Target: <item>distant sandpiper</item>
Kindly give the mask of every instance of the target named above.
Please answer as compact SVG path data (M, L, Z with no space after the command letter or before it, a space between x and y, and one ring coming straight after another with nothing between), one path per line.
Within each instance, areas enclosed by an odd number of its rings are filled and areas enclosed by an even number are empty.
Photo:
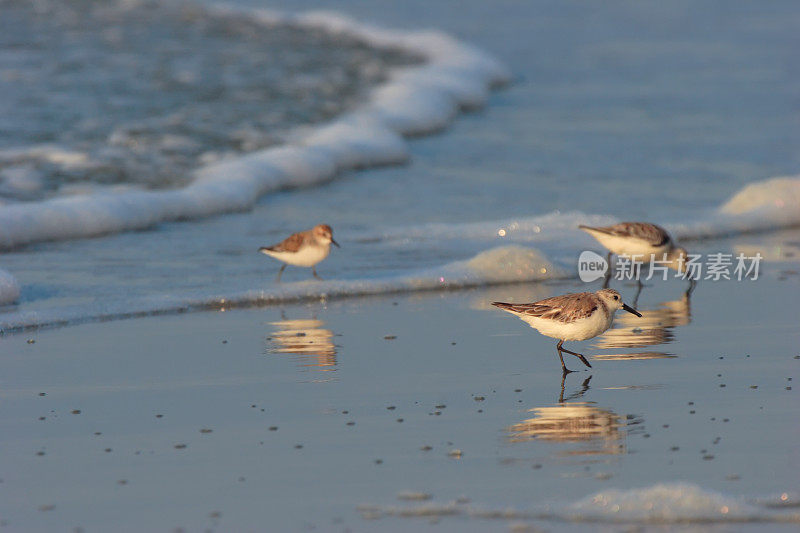
M260 252L275 258L285 263L280 268L276 281L280 281L281 275L287 265L310 267L315 278L321 279L316 272L315 265L323 260L330 254L330 244L339 245L332 237L332 228L326 224L320 224L309 230L293 234L280 243L272 246L258 248Z
M623 222L615 225L600 227L592 227L583 225L577 226L591 235L609 251L609 264L612 254L629 256L645 263L650 263L652 258L658 261L666 261L668 266L682 273L688 256L686 250L677 246L667 231L658 225L642 222Z
M616 311L622 309L638 316L643 316L634 309L623 303L619 293L612 289L602 289L595 292L572 293L553 297L527 304L518 304L499 302L492 302L493 305L517 316L542 334L559 340L557 347L563 374L571 372L564 364L562 351L577 357L588 367L592 367L583 355L561 347L564 341L581 341L596 337L610 328Z

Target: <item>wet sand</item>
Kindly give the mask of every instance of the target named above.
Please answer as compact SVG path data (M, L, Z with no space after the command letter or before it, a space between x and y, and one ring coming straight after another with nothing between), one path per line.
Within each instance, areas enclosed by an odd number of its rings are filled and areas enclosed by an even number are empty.
M487 304L494 300L528 301L563 292L599 288L578 281L493 287L479 290L404 295L136 319L5 335L0 360L0 530L5 531L157 531L372 530L501 531L524 527L591 531L598 523L571 522L571 504L604 490L641 488L680 480L736 498L796 497L800 468L797 384L800 374L800 267L790 255L798 243L797 232L702 244L703 252L759 248L772 254L758 281L701 282L688 301L681 281L655 282L643 290L636 305L645 315L639 324L619 313L616 328L601 338L567 346L587 354L594 367L589 372L572 356L564 355L573 373L562 383L554 342ZM728 525L721 528L792 530L797 525L772 523L774 513L764 508L765 523ZM630 301L636 288L611 282ZM517 512L489 519L481 512L501 510Z

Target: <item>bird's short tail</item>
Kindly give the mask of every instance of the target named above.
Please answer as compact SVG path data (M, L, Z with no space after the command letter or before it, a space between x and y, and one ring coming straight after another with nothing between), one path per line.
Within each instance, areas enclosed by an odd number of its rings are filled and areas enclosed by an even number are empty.
M491 305L495 306L501 309L509 311L512 311L514 304L502 302L492 302Z
M603 228L584 225L579 225L578 228L587 232L591 234L593 232L610 235L612 234L611 232Z
M273 247L272 247L261 247L257 250L261 253L267 254L268 255L275 250L273 250Z

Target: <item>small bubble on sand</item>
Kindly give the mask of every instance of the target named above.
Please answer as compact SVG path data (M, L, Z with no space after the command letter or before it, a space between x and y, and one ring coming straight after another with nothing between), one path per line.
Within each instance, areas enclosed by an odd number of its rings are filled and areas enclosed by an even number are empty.
M426 501L431 499L432 495L428 493L422 492L408 491L404 491L397 494L397 499L405 501Z

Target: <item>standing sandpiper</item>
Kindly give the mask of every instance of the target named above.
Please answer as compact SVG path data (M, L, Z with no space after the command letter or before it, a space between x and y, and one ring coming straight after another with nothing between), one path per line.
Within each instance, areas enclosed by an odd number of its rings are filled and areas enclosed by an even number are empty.
M339 247L338 243L333 239L331 226L325 224L320 224L309 230L293 234L278 244L271 246L258 248L260 252L284 262L279 271L276 281L280 281L282 273L288 264L305 267L311 267L315 278L320 279L315 270L315 265L324 259L329 255L331 243Z
M600 227L593 227L582 225L577 226L591 235L609 251L608 260L610 265L611 254L629 256L639 260L643 263L649 263L654 259L667 261L669 267L682 273L687 259L687 250L677 246L667 231L658 225L642 222L623 222L612 226Z
M583 355L561 347L564 341L581 341L595 337L611 328L615 311L622 309L640 317L640 313L622 302L620 294L614 289L602 289L594 292L573 293L557 296L526 304L516 304L493 301L493 305L517 316L542 334L559 340L557 347L563 374L571 372L564 364L562 352L577 356L587 367L592 367Z

